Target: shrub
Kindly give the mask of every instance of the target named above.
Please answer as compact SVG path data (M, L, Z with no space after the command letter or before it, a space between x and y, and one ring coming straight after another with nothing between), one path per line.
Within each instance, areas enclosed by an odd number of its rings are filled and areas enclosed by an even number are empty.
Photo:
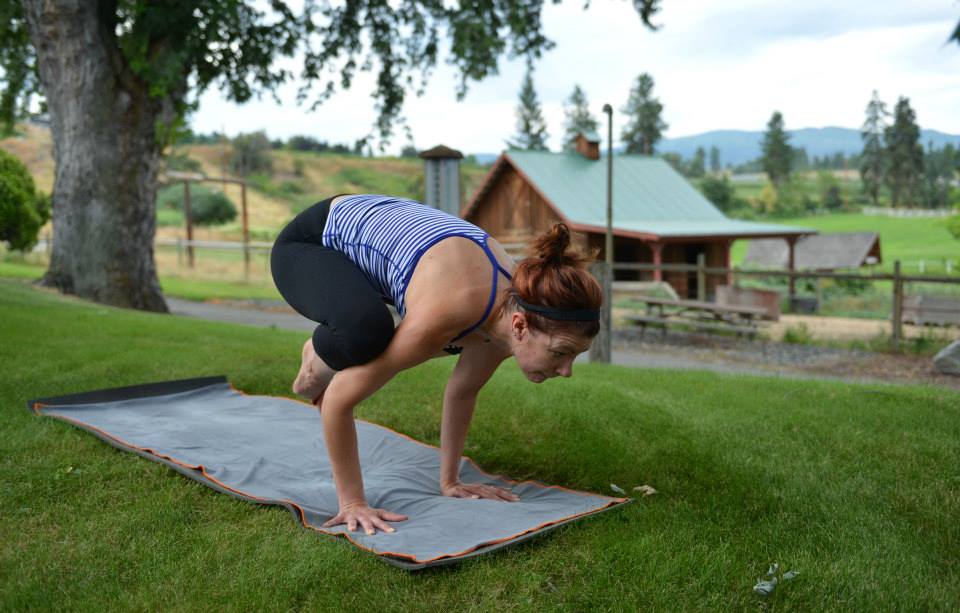
M191 158L187 154L181 153L172 153L164 158L164 164L165 170L170 171L202 173L202 168L200 162Z
M240 176L246 176L252 173L263 172L268 174L272 173L272 159L270 155L271 144L264 131L247 134L240 134L232 140L231 171Z
M50 198L36 191L34 182L26 167L14 156L0 149L0 241L6 241L12 250L27 251L35 245L40 228L50 219Z
M788 326L784 332L782 341L785 343L792 344L810 344L813 340L812 333L805 323L801 323L795 326Z
M946 227L953 237L960 240L960 205L958 205L956 209L957 213L946 220Z
M213 226L233 221L237 215L237 210L235 206L222 192L216 191L201 185L191 184L191 220L195 225L204 226ZM182 212L184 208L184 191L182 183L177 183L163 188L159 193L157 199L158 209L168 209Z

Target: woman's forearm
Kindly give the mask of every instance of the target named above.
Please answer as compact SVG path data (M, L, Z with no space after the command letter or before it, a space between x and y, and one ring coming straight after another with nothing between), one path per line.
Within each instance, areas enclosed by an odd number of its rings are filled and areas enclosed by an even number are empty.
M352 406L337 403L334 396L329 395L329 389L324 398L321 412L326 446L332 468L340 508L343 509L350 505L365 503L365 498L359 457L356 428L353 416Z
M456 483L459 479L459 473L460 463L466 439L476 402L476 394L458 394L445 392L441 428L441 470L440 485Z

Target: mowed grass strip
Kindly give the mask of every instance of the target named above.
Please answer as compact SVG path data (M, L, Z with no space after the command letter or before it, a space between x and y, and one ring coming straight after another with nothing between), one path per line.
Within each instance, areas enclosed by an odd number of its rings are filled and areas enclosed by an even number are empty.
M754 611L763 606L751 588L773 560L803 574L781 585L770 601L783 611L956 610L960 604L960 395L940 388L859 385L578 365L574 377L535 385L525 380L510 359L481 392L466 452L489 472L610 494L609 486L652 485L660 493L618 510L563 527L549 535L466 563L412 574L384 565L372 556L297 527L286 509L250 504L213 491L164 466L118 450L67 423L33 415L24 408L28 398L180 378L227 374L236 387L252 394L287 395L299 362L300 334L114 309L59 296L16 280L0 279L0 400L3 412L0 429L0 602L6 610L281 610ZM402 373L357 408L357 416L438 445L442 390L456 359L445 357Z

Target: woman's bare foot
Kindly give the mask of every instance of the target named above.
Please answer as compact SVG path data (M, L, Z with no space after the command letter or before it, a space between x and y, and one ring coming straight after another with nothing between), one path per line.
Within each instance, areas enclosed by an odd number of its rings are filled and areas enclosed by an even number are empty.
M292 386L293 392L306 398L312 402L326 389L336 372L324 363L322 359L317 356L313 347L312 339L307 339L302 350L302 361L300 370Z

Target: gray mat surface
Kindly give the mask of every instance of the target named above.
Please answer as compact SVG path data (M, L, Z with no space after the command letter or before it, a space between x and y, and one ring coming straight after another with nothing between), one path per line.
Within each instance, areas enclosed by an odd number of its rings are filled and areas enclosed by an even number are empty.
M368 535L360 530L350 533L345 526L319 527L338 511L336 492L324 443L320 413L311 405L284 398L247 395L235 389L222 377L208 377L34 400L27 403L35 412L64 420L89 431L113 445L163 463L222 492L260 503L284 505L304 528L339 536L397 566L413 569L453 562L521 541L575 519L620 506L631 498L615 498L527 481L518 483L483 471L466 457L461 462L461 480L505 486L521 497L519 502L451 498L439 495L440 450L376 424L356 420L360 457L368 504L410 516L407 521L393 523L397 532Z

